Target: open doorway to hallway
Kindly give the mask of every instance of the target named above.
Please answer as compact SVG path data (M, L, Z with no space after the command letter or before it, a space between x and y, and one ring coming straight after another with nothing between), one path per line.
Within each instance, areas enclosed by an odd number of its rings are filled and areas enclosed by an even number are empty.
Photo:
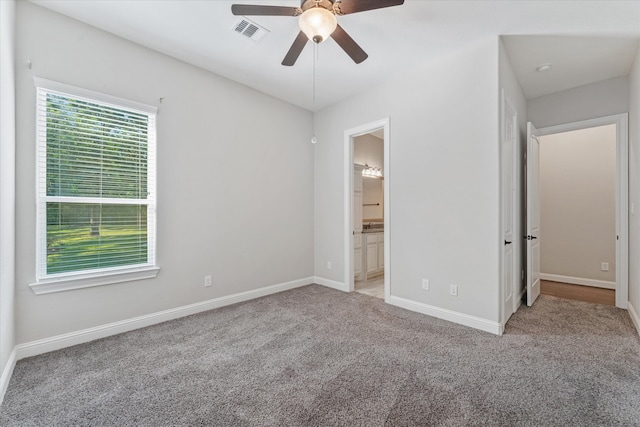
M540 136L540 201L541 235L540 278L546 281L582 286L564 286L566 296L590 295L588 287L615 290L616 272L616 124L600 126ZM558 286L547 284L546 288L557 290Z
M565 291L571 291L575 295L593 288L601 289L601 294L615 292L615 306L625 309L628 296L628 214L628 156L627 115L622 114L540 129L538 137L539 143L540 248L539 278L546 282L547 291L553 283L564 283Z

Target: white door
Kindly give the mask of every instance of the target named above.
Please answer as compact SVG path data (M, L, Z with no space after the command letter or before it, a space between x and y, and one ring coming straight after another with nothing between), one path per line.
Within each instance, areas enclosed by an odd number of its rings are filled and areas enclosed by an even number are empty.
M378 235L378 260L377 264L378 270L384 270L384 233L377 233Z
M362 232L363 227L362 218L362 190L354 190L353 199L353 232L355 233Z
M354 233L354 260L353 260L355 280L360 280L362 272L362 233Z
M503 322L506 322L515 310L515 300L514 302L516 272L514 272L515 264L514 248L515 244L514 233L514 221L515 213L514 152L517 145L518 137L517 111L503 95L502 149L502 197L503 219L503 238L504 242L503 253L503 263L502 298L503 302L502 313Z
M352 220L353 248L351 264L353 267L353 272L354 280L361 280L363 276L362 267L362 200L362 182L361 167L355 164L354 177L354 189L353 193Z
M527 305L531 307L540 293L540 191L539 168L539 154L540 146L538 136L538 132L530 121L527 125L527 182L526 186L527 192L527 234L526 238L527 248Z
M366 269L366 273L372 273L376 271L378 267L378 250L377 237L376 233L366 234Z

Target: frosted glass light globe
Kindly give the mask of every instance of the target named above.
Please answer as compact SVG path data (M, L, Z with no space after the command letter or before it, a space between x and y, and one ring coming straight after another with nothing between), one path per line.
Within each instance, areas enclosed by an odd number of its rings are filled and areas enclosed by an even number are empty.
M311 40L319 44L329 37L337 27L337 20L334 14L328 10L320 7L315 7L307 10L300 15L299 20L299 26L302 32Z

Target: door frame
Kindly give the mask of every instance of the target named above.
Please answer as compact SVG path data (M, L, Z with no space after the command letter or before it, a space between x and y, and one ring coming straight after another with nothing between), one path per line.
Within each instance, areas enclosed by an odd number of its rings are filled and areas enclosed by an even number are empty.
M384 158L384 264L384 298L387 303L391 294L390 242L390 195L389 191L390 185L390 134L389 125L391 120L387 117L382 119L368 123L344 131L344 204L345 208L344 223L344 268L345 282L348 292L354 292L353 249L353 226L352 222L353 212L353 175L354 153L354 138L383 128L384 138L383 154Z
M629 162L628 149L628 113L608 116L552 126L538 129L540 136L566 132L614 124L616 124L616 233L619 238L616 242L616 278L615 297L616 307L627 309L628 301L628 279L629 275L628 268L628 195Z

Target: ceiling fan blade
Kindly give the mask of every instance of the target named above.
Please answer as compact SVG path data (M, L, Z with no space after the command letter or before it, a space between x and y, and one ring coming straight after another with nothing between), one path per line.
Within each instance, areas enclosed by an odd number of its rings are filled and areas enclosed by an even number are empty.
M337 15L344 15L359 12L395 6L402 5L405 0L344 0L340 1L336 1L332 7Z
M276 6L253 5L237 4L232 4L231 9L233 15L245 15L282 16L298 16L302 13L301 9L296 7Z
M300 31L282 62L282 65L287 66L293 66L295 63L306 44L308 40L307 36L301 31Z
M368 58L368 54L352 39L340 25L337 25L336 30L330 35L337 43L353 60L357 64L361 63Z

